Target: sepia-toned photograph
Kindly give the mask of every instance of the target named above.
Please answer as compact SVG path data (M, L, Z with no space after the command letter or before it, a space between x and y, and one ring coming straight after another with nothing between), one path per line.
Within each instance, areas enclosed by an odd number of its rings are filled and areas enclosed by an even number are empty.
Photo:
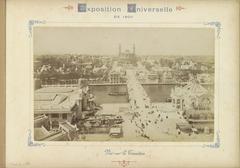
M115 141L138 142L212 142L214 138L214 113L215 39L215 31L211 28L156 27L46 27L33 27L33 44L34 112L34 141Z

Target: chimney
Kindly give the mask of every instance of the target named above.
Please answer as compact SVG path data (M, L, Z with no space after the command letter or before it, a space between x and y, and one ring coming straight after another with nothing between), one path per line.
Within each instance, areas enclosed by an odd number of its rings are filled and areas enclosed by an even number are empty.
M82 89L79 89L78 97L76 101L77 101L78 109L78 114L82 112L82 97L83 99Z

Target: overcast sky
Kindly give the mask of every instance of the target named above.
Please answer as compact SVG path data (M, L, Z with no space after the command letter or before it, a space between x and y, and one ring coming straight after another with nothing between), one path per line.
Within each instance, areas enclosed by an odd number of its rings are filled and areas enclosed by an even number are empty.
M118 55L118 47L121 42L122 46L122 50L131 49L134 43L136 47L136 54L143 55L191 55L214 56L214 30L207 28L89 28L45 27L34 27L34 55L49 54L65 54L74 53L81 54Z

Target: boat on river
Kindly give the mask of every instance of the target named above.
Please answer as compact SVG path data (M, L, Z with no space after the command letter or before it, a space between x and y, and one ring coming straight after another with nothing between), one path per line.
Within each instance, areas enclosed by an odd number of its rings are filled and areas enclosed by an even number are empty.
M115 91L117 92L112 92L108 93L108 95L113 96L123 96L127 95L127 92L119 92Z

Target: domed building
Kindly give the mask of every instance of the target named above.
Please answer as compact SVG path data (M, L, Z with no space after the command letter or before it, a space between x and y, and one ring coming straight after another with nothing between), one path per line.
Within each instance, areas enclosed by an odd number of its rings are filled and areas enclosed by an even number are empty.
M184 86L176 87L171 91L171 97L173 106L177 108L177 109L184 110L192 109L199 110L211 110L213 105L213 97L207 89L202 86L199 82L193 80Z

